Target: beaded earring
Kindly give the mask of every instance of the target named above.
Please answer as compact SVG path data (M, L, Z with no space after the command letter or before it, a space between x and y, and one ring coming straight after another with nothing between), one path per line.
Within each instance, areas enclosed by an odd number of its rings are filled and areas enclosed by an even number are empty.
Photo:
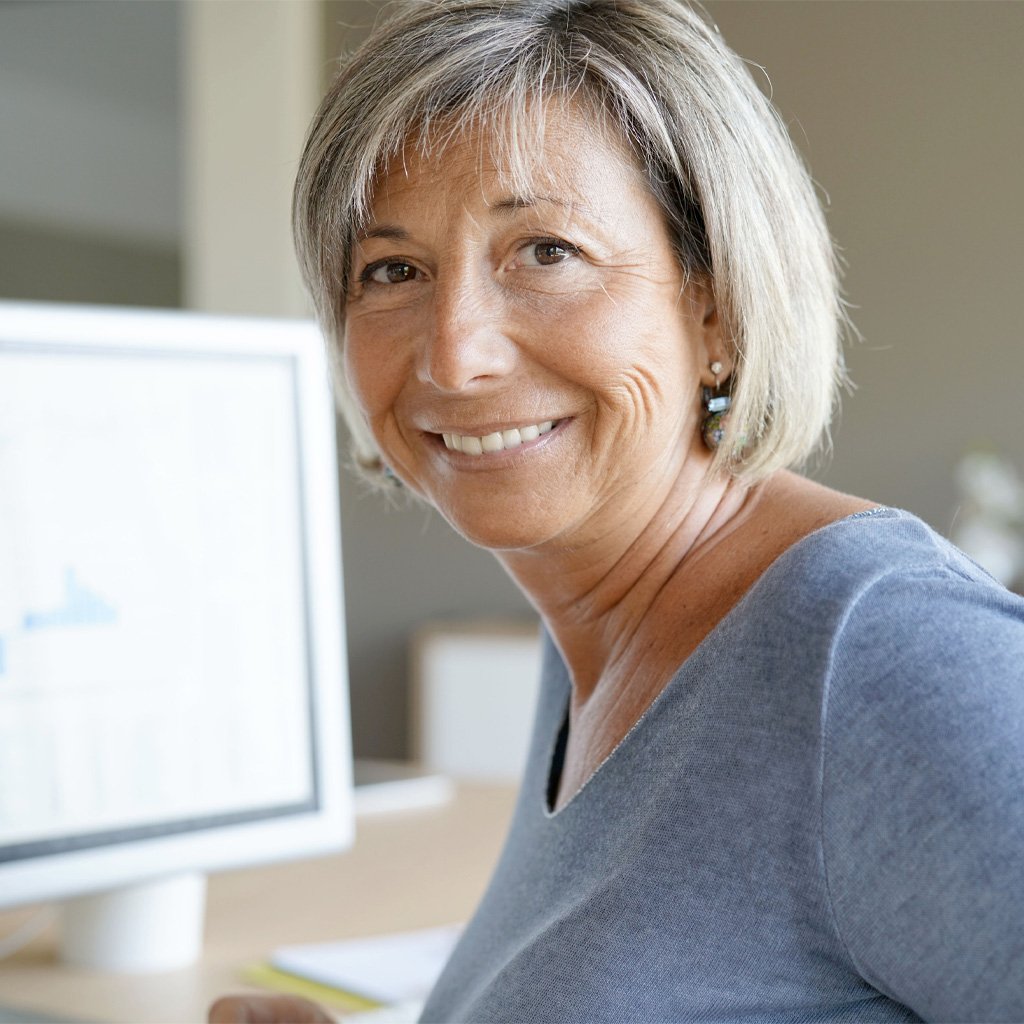
M709 368L715 379L714 387L702 386L702 403L707 414L702 423L701 431L704 442L708 449L714 451L719 447L725 434L727 414L731 405L729 382L720 383L719 376L723 369L722 362L715 361L709 364Z

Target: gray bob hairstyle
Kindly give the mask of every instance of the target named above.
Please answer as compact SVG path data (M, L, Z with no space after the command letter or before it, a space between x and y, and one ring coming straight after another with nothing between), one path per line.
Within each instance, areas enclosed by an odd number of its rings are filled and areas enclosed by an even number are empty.
M716 467L751 481L806 459L826 437L839 386L844 380L841 341L844 314L839 296L835 255L812 183L773 107L757 87L747 67L697 11L676 0L404 0L344 64L315 115L302 156L294 193L293 216L298 258L333 353L337 399L351 432L357 465L380 470L381 458L339 370L352 239L367 220L376 177L411 143L435 154L467 127L484 129L517 173L544 118L537 113L553 102L574 104L625 140L663 210L681 266L710 285L735 364L728 432L716 455Z

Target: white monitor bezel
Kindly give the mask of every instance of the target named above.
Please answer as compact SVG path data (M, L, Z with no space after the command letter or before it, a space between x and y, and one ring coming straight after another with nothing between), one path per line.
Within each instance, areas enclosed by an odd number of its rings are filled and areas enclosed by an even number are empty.
M351 747L341 573L341 550L334 412L324 341L314 321L212 315L180 311L0 301L0 343L128 348L148 352L201 352L217 355L264 354L295 359L302 466L307 590L315 712L313 719L319 806L315 811L122 842L108 846L0 862L0 908L61 899L190 871L207 872L335 852L350 846L354 838Z

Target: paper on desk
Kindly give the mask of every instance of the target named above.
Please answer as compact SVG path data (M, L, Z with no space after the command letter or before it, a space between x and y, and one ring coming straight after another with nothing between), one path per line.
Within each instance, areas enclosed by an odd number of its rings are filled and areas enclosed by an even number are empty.
M282 947L272 953L271 964L277 969L305 977L322 984L346 990L385 1004L425 999L444 966L462 930L462 926L454 925L404 933L379 936L363 939Z

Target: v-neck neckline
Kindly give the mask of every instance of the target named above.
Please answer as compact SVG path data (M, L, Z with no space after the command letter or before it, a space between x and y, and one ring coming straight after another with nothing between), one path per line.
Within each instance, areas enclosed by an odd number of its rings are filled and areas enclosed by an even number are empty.
M568 744L571 695L571 682L564 664L559 657L560 669L567 678L569 690L554 738L548 745L542 798L544 817L550 820L558 819L577 802L581 795L590 788L592 783L630 742L635 733L653 716L699 657L715 642L733 620L755 596L780 565L801 548L826 532L861 519L873 517L885 512L898 514L898 510L884 505L857 512L822 526L803 537L776 557L741 597L685 658L660 691L619 741L563 806L555 810L554 805L564 772L564 762Z

